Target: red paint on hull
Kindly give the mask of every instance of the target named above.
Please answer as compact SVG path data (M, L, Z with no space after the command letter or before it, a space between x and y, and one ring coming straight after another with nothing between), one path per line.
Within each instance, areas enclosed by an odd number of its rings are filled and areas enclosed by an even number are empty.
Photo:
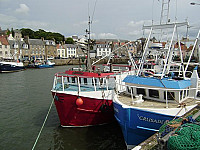
M75 104L78 97L79 96L74 95L58 93L56 93L56 97L54 100L58 114L60 120L61 126L83 126L98 125L108 123L114 121L114 112L113 107L112 100L95 99L86 97L81 97L82 101L83 99L83 104L79 106ZM54 96L55 92L51 94Z

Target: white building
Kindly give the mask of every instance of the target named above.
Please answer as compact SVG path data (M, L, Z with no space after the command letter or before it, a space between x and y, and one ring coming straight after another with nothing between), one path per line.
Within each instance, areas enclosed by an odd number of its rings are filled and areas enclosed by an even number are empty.
M66 57L69 58L77 57L77 46L72 44L65 44L64 46L66 50Z
M66 58L66 51L63 45L59 44L57 44L57 53L59 58Z
M100 42L96 43L95 47L96 45L96 56L98 57L102 57L106 55L109 55L111 52L111 44L109 44L105 42Z

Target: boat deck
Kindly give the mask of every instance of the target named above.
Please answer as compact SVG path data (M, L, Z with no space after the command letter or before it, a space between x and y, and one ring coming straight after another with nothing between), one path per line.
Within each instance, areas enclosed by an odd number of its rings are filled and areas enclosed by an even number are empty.
M136 103L136 98L132 98L134 99L132 100L131 96L123 92L118 95L118 100L124 104L125 104L129 106L139 107L148 108L166 108L166 103L164 102L149 100L143 99L145 100L141 103ZM184 103L187 105L193 105L197 103L200 103L200 101L195 100L192 98L187 98ZM174 102L169 102L168 104L168 108L176 108L181 106L178 103Z

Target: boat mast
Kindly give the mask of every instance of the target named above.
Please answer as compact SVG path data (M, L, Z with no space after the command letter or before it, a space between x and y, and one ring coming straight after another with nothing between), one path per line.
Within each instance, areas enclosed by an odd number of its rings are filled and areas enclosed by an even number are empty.
M88 27L88 31L86 28L86 35L88 39L86 40L88 40L87 53L87 62L86 67L87 71L92 72L92 67L90 59L90 45L91 41L90 36L90 30L91 24L90 17L89 15Z
M170 22L169 15L169 6L170 0L162 0L162 8L161 13L160 24L168 24L166 23Z

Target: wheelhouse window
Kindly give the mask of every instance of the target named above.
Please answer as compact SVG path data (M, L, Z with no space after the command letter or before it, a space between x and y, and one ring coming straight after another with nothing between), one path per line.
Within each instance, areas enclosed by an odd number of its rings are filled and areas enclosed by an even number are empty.
M141 88L137 88L136 91L137 89L137 93L138 95L141 94L144 96L146 96L146 94L145 89Z
M159 98L159 94L158 90L155 90L149 89L149 95L150 97Z
M167 99L170 100L175 100L175 96L174 92L167 92ZM164 99L166 99L166 92L164 92Z
M130 93L131 93L130 88L131 87L127 87L127 92Z
M92 80L92 84L94 87L94 81L96 86L97 84L97 79L93 79L95 80Z
M87 78L83 78L84 80L84 84L87 85Z
M72 83L75 83L75 77L72 77Z

